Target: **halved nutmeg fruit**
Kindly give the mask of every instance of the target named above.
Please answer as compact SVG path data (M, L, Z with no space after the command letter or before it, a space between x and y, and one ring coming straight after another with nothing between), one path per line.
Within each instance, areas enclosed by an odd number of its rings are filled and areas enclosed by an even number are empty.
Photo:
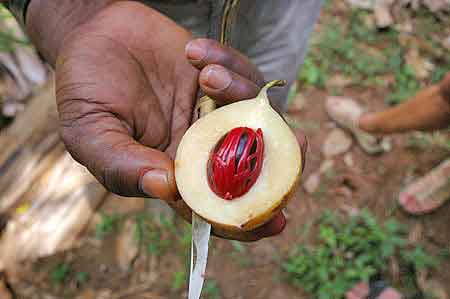
M271 219L273 215L280 211L291 197L299 183L302 170L302 160L300 147L295 136L283 119L271 106L267 94L267 90L281 81L273 81L264 87L256 98L238 102L222 107L208 114L193 124L184 135L178 147L175 162L175 174L178 189L186 204L196 213L214 226L233 231L247 231L257 228Z

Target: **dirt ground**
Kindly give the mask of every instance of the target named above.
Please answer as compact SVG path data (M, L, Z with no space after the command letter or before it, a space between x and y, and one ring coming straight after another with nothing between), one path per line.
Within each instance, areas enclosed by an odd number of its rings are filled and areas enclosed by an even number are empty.
M367 156L354 142L346 157L352 156L354 164L351 168L344 161L344 154L335 156L331 175L321 181L320 191L310 195L301 187L287 208L288 226L282 234L273 238L247 244L214 238L210 250L204 298L216 299L279 298L308 298L300 289L293 287L286 281L280 266L283 260L296 245L306 241L301 232L321 215L324 210L347 211L351 208L368 209L381 220L392 217L420 231L420 237L430 252L436 255L450 247L450 205L446 205L430 215L416 217L408 216L398 206L396 200L400 191L411 180L424 174L449 156L448 149L410 133L392 137L393 149L389 152L379 156ZM136 219L136 215L148 215L149 221L153 223L157 217L147 212L143 200L137 199L116 198L103 206L79 242L79 247L67 252L24 265L17 277L9 277L10 285L19 298L30 299L73 298L83 299L106 298L187 298L186 274L188 269L189 243L188 227L177 219L160 224L159 235L147 237L140 247L139 254L128 271L121 270L117 263L117 240L125 219ZM294 130L302 130L308 136L309 148L303 181L321 166L325 159L321 152L322 145L328 133L335 127L324 111L324 101L331 91L302 84L300 89L304 107L298 111L292 111L288 114L299 126ZM385 107L384 100L389 94L389 90L378 87L366 87L344 86L339 93L356 99L373 110ZM450 295L450 257L442 260L431 277L443 284ZM99 227L109 220L106 215L119 215L120 220L111 220L111 228L106 228L104 237L98 238Z
M408 136L395 136L393 151L379 157L367 157L355 144L350 151L354 159L354 167L350 168L344 165L342 155L335 158L335 176L328 180L323 194L318 198L306 194L303 189L299 190L296 197L287 208L288 226L280 236L250 244L238 243L214 238L210 253L206 280L215 282L212 294L203 298L305 298L299 290L286 283L280 268L280 261L287 256L292 247L302 242L301 232L306 225L313 222L325 209L340 210L350 207L371 209L380 219L394 216L410 226L423 226L423 237L430 250L435 253L450 246L450 207L446 205L430 216L410 217L398 209L395 201L408 176L420 176L448 156L448 152L433 146L421 150L407 147ZM186 298L186 287L185 280L176 286L175 273L186 272L189 246L177 244L178 235L161 236L173 240L172 246L161 255L150 255L144 248L129 272L123 272L118 268L116 260L116 245L117 233L100 240L94 237L96 224L92 224L78 248L63 254L47 258L29 266L25 279L11 287L25 298L94 298L103 292L108 299L108 291L117 294L128 291L132 295L112 298ZM324 137L331 126L323 109L324 93L311 90L304 95L308 100L308 110L291 116L299 120L315 120L321 127L306 130L310 144L308 160L304 178L321 165L323 159L319 153ZM131 218L142 211L142 203L137 199L132 199L118 198L100 209L105 212L132 210L125 216ZM449 259L443 260L437 272L433 275L445 285L450 294ZM55 283L50 276L61 263L70 265L70 272L61 284ZM89 280L81 284L76 283L74 275L81 272L89 274ZM368 93L361 100L375 99L380 95ZM39 293L51 295L53 297L38 297ZM177 223L176 227L183 227L182 223ZM342 192L343 188L352 192Z

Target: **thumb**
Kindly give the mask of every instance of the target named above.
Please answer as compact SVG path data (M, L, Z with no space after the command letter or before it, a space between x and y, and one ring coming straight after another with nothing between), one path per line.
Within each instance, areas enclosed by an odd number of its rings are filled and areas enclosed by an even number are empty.
M161 168L154 168L144 169L139 176L139 189L146 195L150 197L162 199L168 201L174 199L178 193L176 186L174 172L173 164L168 155L162 152L150 149L151 150L157 152L152 155L159 155L161 154L165 156L160 158L163 160L170 160L167 167Z
M87 121L82 123L86 125L63 126L62 137L67 149L76 160L88 168L91 173L111 192L124 196L141 196L171 200L175 198L178 194L175 181L174 170L174 163L168 154L141 144L132 138L117 118L112 117L102 117L101 121Z

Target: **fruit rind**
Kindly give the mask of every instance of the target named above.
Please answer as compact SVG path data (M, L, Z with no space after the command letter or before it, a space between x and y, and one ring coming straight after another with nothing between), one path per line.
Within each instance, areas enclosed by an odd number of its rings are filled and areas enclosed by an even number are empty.
M212 112L199 120L188 130L180 143L175 162L175 172L177 184L181 195L190 208L216 228L235 232L252 230L266 223L272 216L283 208L294 193L300 179L301 171L301 151L294 134L281 117L271 107L267 97L267 87L262 89L259 95L254 99L239 102L225 106ZM240 126L244 126L255 129L262 128L265 135L265 142L268 146L261 175L251 190L231 206L212 192L207 184L206 167L210 152L221 137L231 129ZM277 194L275 198L268 198L272 194ZM277 164L277 159L281 161L281 166ZM211 208L221 210L211 212ZM286 157L282 157L284 153L289 153ZM277 80L273 85L280 84ZM230 113L235 115L229 118ZM281 167L287 166L287 170Z

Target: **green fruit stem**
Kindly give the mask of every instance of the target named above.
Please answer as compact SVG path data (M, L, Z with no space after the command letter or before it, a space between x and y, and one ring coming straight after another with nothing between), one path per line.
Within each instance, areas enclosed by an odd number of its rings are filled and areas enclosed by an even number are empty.
M258 95L258 98L260 98L262 102L266 104L270 104L269 99L267 93L270 88L275 87L281 87L286 85L288 83L284 80L273 80L268 83L263 87Z

